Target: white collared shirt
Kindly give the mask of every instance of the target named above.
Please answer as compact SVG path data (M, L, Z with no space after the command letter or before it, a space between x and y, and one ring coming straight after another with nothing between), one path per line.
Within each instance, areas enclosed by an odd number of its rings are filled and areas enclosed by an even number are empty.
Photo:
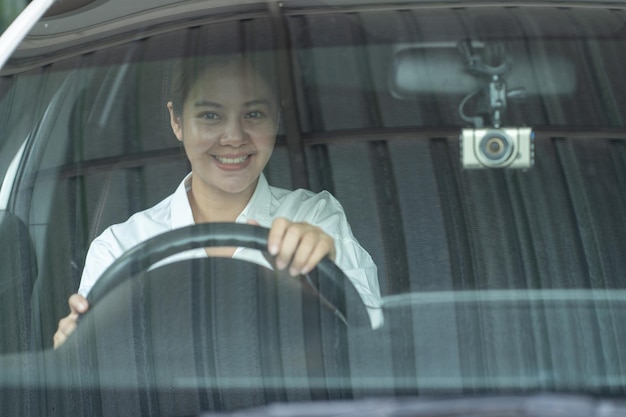
M264 175L261 175L254 193L247 205L237 218L236 223L245 223L249 220L254 220L264 227L270 227L274 218L283 217L295 222L306 222L318 226L335 240L336 252L335 262L344 272L356 288L368 310L373 327L379 327L382 323L382 314L380 308L381 299L376 266L369 255L354 238L341 204L330 193L323 191L317 194L303 189L291 191L270 186ZM129 249L150 238L168 231L195 224L187 194L191 186L192 175L188 174L174 193L153 207L136 213L123 223L110 226L90 244L78 292L85 297L101 275L111 263ZM236 249L233 258L245 260L272 268L260 251L241 247ZM183 259L208 257L203 247L169 257L163 262L171 262Z

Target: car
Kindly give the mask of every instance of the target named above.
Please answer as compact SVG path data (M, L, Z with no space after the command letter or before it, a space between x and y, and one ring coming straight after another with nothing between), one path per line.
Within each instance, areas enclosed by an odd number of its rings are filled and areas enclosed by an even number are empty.
M0 409L3 415L394 415L626 416L626 242L626 82L623 76L626 1L555 1L281 0L78 0L61 2L33 1L25 11L32 23L23 23L0 74L0 332ZM275 146L263 175L273 187L331 194L341 205L354 236L376 266L380 297L369 303L346 269L326 258L311 273L288 275L266 254L269 267L228 257L168 258L178 253L211 246L246 247L267 253L269 225L203 222L146 238L114 260L88 295L90 306L64 344L53 348L53 335L69 310L68 297L79 289L90 244L108 228L172 195L192 166L175 134L176 116L167 109L177 61L217 60L243 56L271 75L281 108Z

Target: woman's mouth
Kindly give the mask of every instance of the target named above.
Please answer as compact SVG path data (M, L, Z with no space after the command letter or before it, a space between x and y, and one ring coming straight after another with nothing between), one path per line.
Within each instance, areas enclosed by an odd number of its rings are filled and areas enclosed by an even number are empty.
M250 155L244 155L246 156L234 157L228 157L214 156L215 159L221 164L234 164L232 165L240 164L244 162L248 159Z
M228 156L224 156L212 155L217 164L220 169L228 171L231 170L238 170L243 169L247 167L251 160L251 154L245 154L247 155Z

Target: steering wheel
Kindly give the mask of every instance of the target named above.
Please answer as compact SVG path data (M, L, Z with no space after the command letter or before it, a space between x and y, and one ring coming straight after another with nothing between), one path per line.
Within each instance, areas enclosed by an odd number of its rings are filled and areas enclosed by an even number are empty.
M115 287L131 278L148 269L157 262L177 253L192 249L203 247L230 246L251 248L266 252L269 229L254 225L233 223L204 223L173 230L151 238L137 245L117 259L108 267L90 291L87 298L91 309ZM345 299L344 283L347 278L341 269L328 258L323 258L316 267L319 280L325 280L324 288L328 288L341 299ZM345 322L346 313L345 308L340 308L329 303L324 295L319 293L307 276L307 281L320 299L327 306Z

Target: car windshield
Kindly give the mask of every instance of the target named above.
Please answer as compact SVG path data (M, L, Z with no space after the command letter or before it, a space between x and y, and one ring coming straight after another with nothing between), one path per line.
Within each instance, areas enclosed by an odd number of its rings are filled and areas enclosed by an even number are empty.
M571 394L623 400L626 387L626 280L626 137L625 18L622 4L544 2L505 4L478 2L247 2L143 1L128 5L114 0L78 3L75 10L52 10L32 29L0 73L0 331L0 406L2 414L51 415L196 415L206 411L228 412L278 403L354 404L395 399L514 397L533 394ZM290 271L297 257L283 266L267 238L277 217L331 242L313 271ZM73 318L77 328L55 349L55 335L70 310L68 298L79 291L89 302L89 310ZM229 217L209 196L220 195L236 215ZM494 403L496 407L518 407L514 400Z

